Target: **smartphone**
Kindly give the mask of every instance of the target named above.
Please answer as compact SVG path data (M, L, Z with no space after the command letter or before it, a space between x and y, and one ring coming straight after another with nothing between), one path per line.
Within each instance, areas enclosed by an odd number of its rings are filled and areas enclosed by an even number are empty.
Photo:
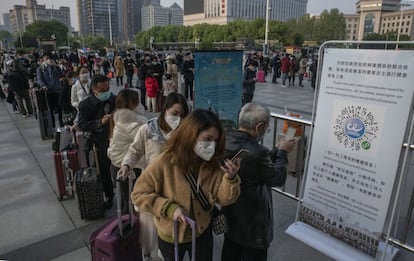
M297 130L293 127L289 127L286 133L285 138L287 140L293 139L295 135L296 131Z
M249 150L244 149L240 149L231 159L233 161L237 158L243 159L244 157L248 155L249 151Z

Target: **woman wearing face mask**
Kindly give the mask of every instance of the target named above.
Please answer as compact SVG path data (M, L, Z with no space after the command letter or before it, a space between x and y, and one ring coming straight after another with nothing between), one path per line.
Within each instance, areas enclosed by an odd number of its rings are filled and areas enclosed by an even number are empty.
M122 162L122 166L118 172L118 175L125 177L130 169L142 159L143 163L142 168L145 168L154 158L160 154L164 147L166 142L174 131L180 124L183 118L187 116L189 111L185 97L183 95L176 93L171 93L166 97L166 101L162 110L158 118L154 118L148 121L148 123L141 126L136 135L134 141L129 147L128 151ZM144 260L151 260L151 253L156 255L157 245L157 237L153 222L153 217L150 215L140 213L140 234L142 237L141 243L143 248Z
M113 115L113 127L108 150L108 156L111 161L111 174L114 180L121 165L122 161L127 152L129 145L133 142L139 128L147 122L147 119L144 115L144 108L139 102L139 93L131 89L123 89L118 94L115 103L115 111ZM121 182L122 213L128 213L128 208L129 195L128 190L128 180ZM136 175L138 176L141 172L140 166L137 161L137 164L132 165Z
M71 94L71 102L72 106L78 109L79 103L86 98L87 98L90 92L90 77L88 69L85 67L81 67L79 71L79 79L72 85Z
M237 174L240 164L240 160L225 160L221 166L225 142L224 130L218 118L214 112L198 109L191 113L183 122L167 142L165 151L150 163L137 181L131 196L133 202L140 210L149 212L153 215L158 234L158 243L165 260L174 260L173 219L181 222L178 233L179 251L179 260L183 259L186 251L191 252L191 230L186 223L185 218L187 216L196 221L196 261L212 261L213 239L210 225L213 207L217 203L223 206L231 204L238 198L240 191L240 179ZM198 191L202 191L207 202L202 205L193 192L189 184L190 179Z

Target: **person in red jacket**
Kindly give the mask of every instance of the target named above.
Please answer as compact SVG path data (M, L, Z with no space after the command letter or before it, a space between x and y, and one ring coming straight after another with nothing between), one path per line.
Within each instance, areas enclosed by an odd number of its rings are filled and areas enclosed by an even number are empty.
M281 61L281 66L282 82L282 87L286 87L285 83L288 78L288 75L290 66L289 55L286 53L285 52Z
M147 100L146 99L147 107L149 112L156 112L156 99L159 88L158 81L156 77L154 77L152 71L150 70L147 75L146 79L145 80L145 84Z

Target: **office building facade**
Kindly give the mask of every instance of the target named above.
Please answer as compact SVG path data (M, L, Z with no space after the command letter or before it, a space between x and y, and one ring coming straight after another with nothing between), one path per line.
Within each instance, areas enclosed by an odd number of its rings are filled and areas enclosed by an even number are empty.
M69 33L73 32L72 31L70 16L70 11L69 7L61 7L58 9L50 9L43 5L39 5L36 0L26 0L26 5L14 5L13 9L9 10L10 24L11 30L13 34L21 33L26 31L26 26L36 21L45 21L56 20L60 22L65 25L68 29Z
M414 29L413 25L414 21L414 9L407 4L401 4L400 0L361 0L356 3L356 8L357 14L348 14L344 15L346 23L346 40L362 40L367 35L371 33L384 34L391 32L398 34L398 30L401 35L408 35L412 41L414 38Z
M79 27L81 36L101 36L112 39L118 41L120 36L119 13L119 5L117 0L108 0L104 1L92 0L78 0Z
M179 25L183 25L183 9L179 5L175 3L170 7L163 7L157 3L153 1L150 5L144 6L141 11L142 21L142 30L144 31L156 26Z
M189 26L202 23L217 24L226 24L239 19L247 20L264 19L266 18L266 0L184 0L184 25ZM269 20L286 21L293 18L298 18L302 16L306 13L307 4L308 0L270 0Z

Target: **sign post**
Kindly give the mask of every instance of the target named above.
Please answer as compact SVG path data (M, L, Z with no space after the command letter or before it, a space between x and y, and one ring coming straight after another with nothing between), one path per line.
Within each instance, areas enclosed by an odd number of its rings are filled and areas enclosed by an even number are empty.
M346 49L327 48L323 50L323 62L312 144L307 169L307 176L303 196L303 201L299 209L299 219L302 224L290 226L287 233L311 245L315 248L336 259L345 260L372 260L380 255L377 251L385 225L398 168L403 140L407 128L413 100L414 89L412 72L414 67L413 51L401 51ZM303 237L299 230L309 235L315 233L322 237L336 238L344 244L326 247L327 241Z

